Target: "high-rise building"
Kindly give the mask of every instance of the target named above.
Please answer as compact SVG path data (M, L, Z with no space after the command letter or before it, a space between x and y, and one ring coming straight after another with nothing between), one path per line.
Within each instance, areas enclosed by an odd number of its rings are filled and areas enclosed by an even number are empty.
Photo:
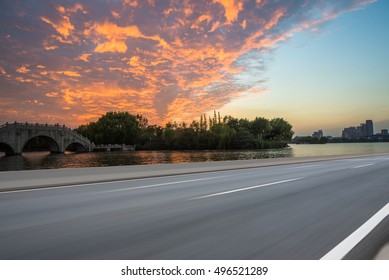
M355 127L350 127L348 128L344 128L342 132L342 138L349 139L355 139L357 136L357 128Z
M372 120L366 120L365 131L365 135L363 136L372 136L374 135L374 131L373 122Z
M312 135L312 137L319 139L321 139L324 135L322 130L317 130L319 131L315 131Z
M367 136L367 130L366 125L365 123L361 123L360 126L357 127L357 135L355 136L359 137L362 137Z
M360 126L354 127L344 128L342 132L342 138L351 139L357 139L365 137L369 137L374 136L374 130L373 121L371 120L366 120L366 122L365 123L361 123Z

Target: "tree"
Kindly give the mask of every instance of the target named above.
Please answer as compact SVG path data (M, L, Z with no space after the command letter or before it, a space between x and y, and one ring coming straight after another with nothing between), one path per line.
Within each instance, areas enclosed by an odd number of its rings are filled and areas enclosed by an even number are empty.
M269 120L265 118L260 117L256 117L253 121L250 122L250 131L258 140L267 135L271 132L271 126Z
M139 116L132 115L127 112L109 112L104 115L95 123L91 123L85 126L80 126L77 130L77 132L87 137L96 144L125 144L130 145L136 144L141 133L141 127L139 121ZM143 121L145 120L143 117Z
M176 130L175 132L176 126L169 122L166 125L162 135L162 138L166 147L170 149L173 149L174 147L174 142L176 135Z
M141 149L229 149L233 148L240 149L282 147L282 141L289 141L293 134L292 127L288 122L281 118L276 118L269 121L267 118L257 117L252 121L245 118L238 119L231 116L222 117L219 112L213 111L213 117L202 115L199 121L176 123L167 123L165 127L149 124L147 119L140 115L132 115L127 112L109 112L99 118L98 122L93 122L86 125L82 125L75 130L97 144L135 144Z
M271 131L269 137L270 138L274 140L279 140L290 141L294 133L292 129L292 125L290 124L282 118L275 118L270 121Z
M254 137L249 131L245 129L240 129L236 134L233 143L233 148L240 149L251 149L256 148L256 142L257 142Z
M239 119L235 118L231 116L229 116L225 117L226 121L225 121L228 126L236 131L239 129Z
M250 128L250 121L246 118L243 119L242 117L241 120L240 118L238 123L239 127L239 130L248 130L249 132Z
M82 125L75 129L75 132L82 135L92 141L96 143L96 137L98 132L96 128L96 123L94 122L90 122L90 123L86 125Z
M140 139L140 143L141 147L149 149L160 149L162 145L162 143L163 127L156 125L149 125L142 128Z

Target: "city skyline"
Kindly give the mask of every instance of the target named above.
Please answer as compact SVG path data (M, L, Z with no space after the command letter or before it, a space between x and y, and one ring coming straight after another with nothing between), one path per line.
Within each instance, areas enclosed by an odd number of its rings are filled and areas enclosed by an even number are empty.
M320 128L330 135L339 136L343 128L360 120L373 119L376 131L389 127L389 87L387 82L389 59L386 48L389 42L389 21L385 14L389 7L388 2L371 0L329 1L248 1L219 0L209 1L143 1L128 0L115 2L55 1L43 6L30 1L5 1L0 4L0 54L0 101L2 105L0 116L1 122L26 121L45 123L65 123L73 128L97 119L107 111L127 111L133 114L141 114L152 123L163 125L168 121L189 121L216 110L225 115L252 119L259 115L268 118L283 117L291 123L297 135L308 135Z

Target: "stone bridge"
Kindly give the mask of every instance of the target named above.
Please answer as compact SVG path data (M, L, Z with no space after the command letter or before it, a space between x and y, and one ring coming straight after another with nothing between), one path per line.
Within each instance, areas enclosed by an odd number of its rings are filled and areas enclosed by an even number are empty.
M64 125L33 124L29 123L7 123L0 126L0 150L4 151L6 155L17 155L22 153L25 146L28 141L36 137L44 139L47 143L52 153L64 153L70 145L76 150L80 152L87 152L92 150L93 144L86 138Z

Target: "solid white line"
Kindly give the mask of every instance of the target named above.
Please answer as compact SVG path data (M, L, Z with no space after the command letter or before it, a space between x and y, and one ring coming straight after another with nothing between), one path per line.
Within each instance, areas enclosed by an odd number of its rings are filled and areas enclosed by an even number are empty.
M285 180L269 183L243 188L233 190L217 193L212 194L198 197L190 199L188 200L195 200L199 199L212 197L217 196L234 193L249 190L263 187L268 186L285 183L294 181L299 180L305 178L303 177L299 177L301 178L296 178Z
M142 186L125 188L116 189L112 190L108 190L99 192L100 193L107 193L123 191L128 191L140 189L151 188L156 187L169 185L180 184L184 183L202 181L216 179L227 177L230 177L228 176L219 176L217 177L212 177L197 179L188 180L172 182L156 184Z
M36 188L27 189L17 190L4 191L0 192L0 195L10 193L15 193L28 192L39 191L60 189L71 188L87 186L94 185L106 184L113 183L117 183L126 181L128 180L120 180L122 181L103 182L90 183L80 184L69 185L61 186L46 187Z
M320 166L323 164L316 164L314 165L307 165L294 167L288 168L291 169L298 169L307 168Z
M194 174L181 174L183 175L178 175L164 176L148 178L129 179L117 180L100 182L90 183L82 183L71 185L65 185L49 187L36 188L17 190L13 190L0 192L0 196L2 194L12 193L29 192L37 191L52 190L59 189L74 188L78 187L91 186L109 184L115 184L119 183L128 182L151 180L155 180L163 178L180 177L187 176L191 176ZM216 178L229 177L227 176L221 176L219 177L214 177Z
M368 164L361 165L354 167L352 167L352 169L356 169L365 167L374 165L376 163L370 163Z
M389 215L389 202L380 210L360 227L349 236L340 243L320 259L324 260L340 260L348 253L364 238L384 219Z

